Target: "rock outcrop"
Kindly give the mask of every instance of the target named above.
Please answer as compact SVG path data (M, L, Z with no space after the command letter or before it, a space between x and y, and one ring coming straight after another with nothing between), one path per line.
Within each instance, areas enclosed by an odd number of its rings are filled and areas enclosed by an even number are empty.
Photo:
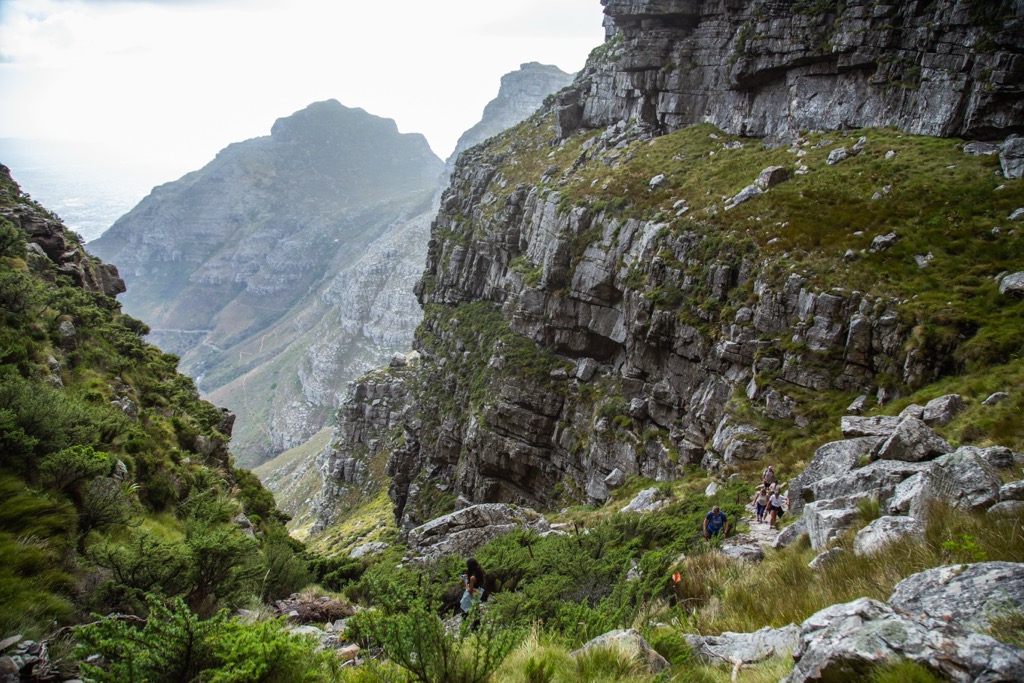
M519 69L502 76L497 96L485 106L480 121L461 135L452 153L447 159L443 186L447 186L449 177L455 166L455 161L462 152L517 124L536 112L546 98L571 84L574 77L553 65L530 62L521 65Z
M579 128L599 128L635 119L665 133L698 122L710 122L727 131L755 137L786 139L801 131L887 126L927 135L1001 139L1021 129L1024 106L1021 88L1024 13L1018 1L1001 0L983 4L959 1L880 4L865 0L798 4L763 1L729 2L722 0L604 0L608 38L603 59L590 62L571 90L560 95L559 123L562 137Z
M0 219L8 221L24 233L28 246L27 261L34 269L69 277L74 284L82 289L113 297L125 291L126 287L115 266L101 261L88 253L76 234L65 229L61 220L34 202L9 202L0 211ZM0 183L0 191L7 193L6 187L20 189L10 175L10 169L0 164L0 173L3 177Z

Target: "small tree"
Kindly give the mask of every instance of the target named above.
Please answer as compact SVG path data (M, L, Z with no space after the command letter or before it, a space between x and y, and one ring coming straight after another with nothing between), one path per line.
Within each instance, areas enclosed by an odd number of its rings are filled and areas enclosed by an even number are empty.
M43 484L59 491L67 493L84 481L108 473L112 465L112 458L108 453L94 450L91 446L74 445L44 457L39 465L39 472Z

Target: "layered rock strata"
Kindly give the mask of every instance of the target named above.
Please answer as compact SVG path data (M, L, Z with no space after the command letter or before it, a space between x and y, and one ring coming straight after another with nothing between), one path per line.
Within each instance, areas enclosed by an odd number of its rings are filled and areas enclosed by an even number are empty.
M882 3L859 0L817 3L714 0L604 0L608 36L605 59L589 63L572 90L561 95L559 117L563 136L578 128L596 128L635 118L665 133L703 120L740 135L781 139L800 131L889 126L926 135L1003 139L1008 133L1021 131L1024 102L1021 91L1024 8L1012 0L977 3L967 1Z

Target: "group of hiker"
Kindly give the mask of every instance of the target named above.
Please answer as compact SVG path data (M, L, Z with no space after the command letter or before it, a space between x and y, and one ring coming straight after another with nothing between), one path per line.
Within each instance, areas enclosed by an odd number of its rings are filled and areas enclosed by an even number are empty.
M768 465L762 474L760 485L756 491L750 505L754 506L757 523L768 523L769 527L774 527L775 523L784 513L784 508L788 506L788 498L782 493L772 465ZM719 505L714 505L710 511L705 515L702 526L702 534L706 540L716 536L727 536L729 528L729 524L726 514L720 510Z

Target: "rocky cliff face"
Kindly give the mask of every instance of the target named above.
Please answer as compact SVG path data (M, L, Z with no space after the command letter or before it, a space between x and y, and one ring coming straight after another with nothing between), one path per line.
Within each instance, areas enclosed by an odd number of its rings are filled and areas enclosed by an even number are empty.
M519 123L534 113L548 96L558 92L572 83L574 75L565 73L556 66L532 62L522 64L519 70L505 74L502 78L497 96L486 105L480 121L460 136L455 148L446 162L445 187L454 168L456 160L462 152Z
M1020 53L1024 8L1018 0L881 3L855 0L819 2L760 0L603 0L609 35L602 60L592 61L571 92L562 95L559 121L563 136L579 128L598 128L634 118L664 133L698 122L710 122L729 132L771 139L790 138L800 131L889 126L924 135L993 138L1020 131L1024 105L1020 90L1024 61Z
M406 529L452 507L486 500L548 506L563 500L604 501L609 483L631 473L665 480L683 475L690 464L718 470L761 457L772 448L766 425L826 431L827 402L884 403L953 369L956 346L978 330L965 328L941 342L923 331L934 323L908 302L914 291L895 284L888 270L929 263L929 251L891 256L897 227L913 236L911 213L876 221L878 201L891 196L890 173L875 165L917 154L882 131L839 140L825 135L795 137L790 146L763 149L746 135L779 139L803 130L831 131L870 124L935 135L1003 136L1024 125L1019 96L1024 8L1020 4L916 3L900 6L829 2L823 14L804 2L609 2L609 40L552 108L461 157L433 227L426 272L416 290L426 312L415 343L422 365L390 395L409 397L405 408L377 421L379 429L347 428L390 457L388 467L396 515ZM375 390L365 386L344 413L358 422ZM971 178L991 177L996 163L980 161ZM344 460L356 451L342 439L331 458ZM947 168L976 163L961 152ZM997 275L999 255L982 270ZM901 184L921 168L904 167ZM986 193L995 192L999 181L985 181ZM685 125L709 120L719 127Z
M54 267L57 274L69 277L75 285L83 289L113 297L125 291L125 285L115 266L100 261L88 254L75 234L65 229L60 219L42 207L30 201L11 202L0 208L0 219L6 219L25 233L29 244L29 264L47 263ZM0 178L5 186L13 186L15 193L20 192L7 167L0 165Z
M270 136L228 146L205 168L158 188L88 248L121 268L129 288L122 301L127 311L151 324L153 342L182 356L182 369L194 376L207 396L239 413L233 448L243 463L251 465L318 432L340 402L347 380L381 363L394 350L406 347L421 313L409 292L422 266L422 243L441 165L421 135L401 135L393 122L326 100L275 122Z

